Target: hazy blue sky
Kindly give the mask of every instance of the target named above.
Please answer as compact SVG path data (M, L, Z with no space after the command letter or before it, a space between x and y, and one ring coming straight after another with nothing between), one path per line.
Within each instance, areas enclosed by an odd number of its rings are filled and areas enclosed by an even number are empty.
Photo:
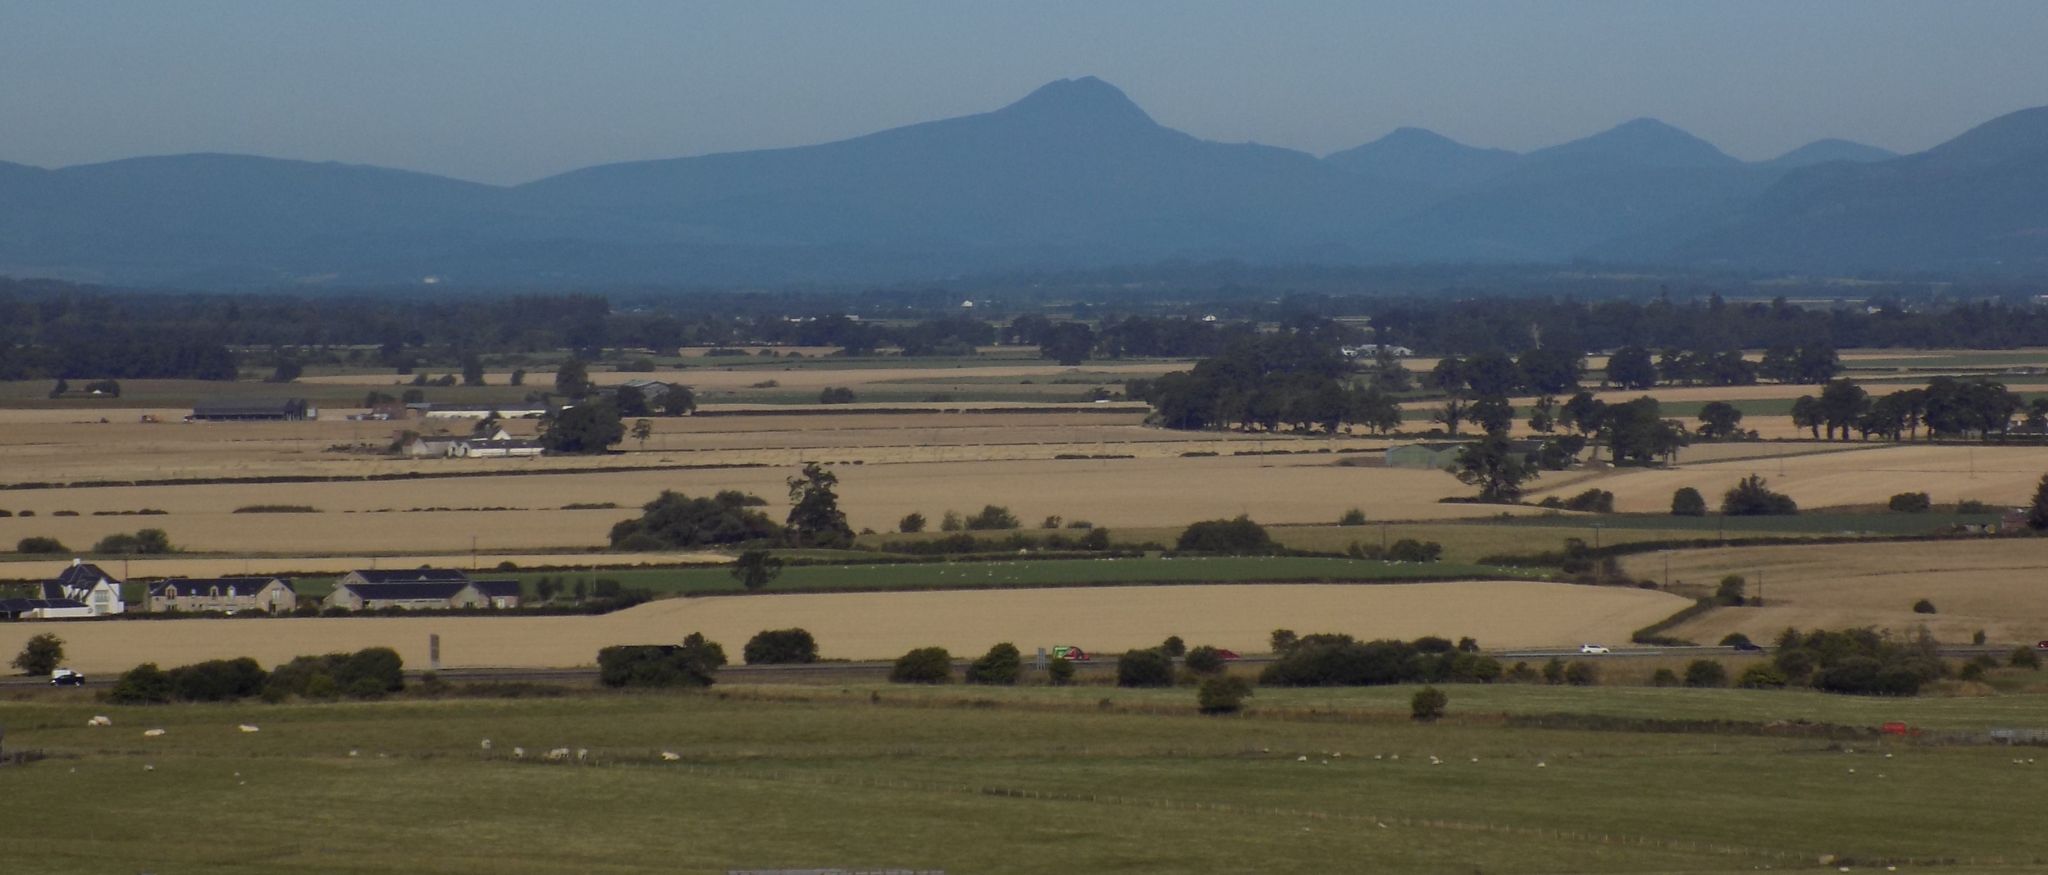
M223 151L386 165L508 183L594 163L819 142L923 120L993 109L1052 79L1093 74L1118 85L1162 123L1210 139L1260 142L1324 153L1365 142L1403 124L1427 127L1472 144L1527 149L1575 138L1638 116L1656 116L1715 142L1740 158L1764 158L1817 138L1837 135L1907 152L1928 147L1995 115L2048 101L2048 2L1805 0L1801 2L1139 2L597 2L93 2L0 1L0 159L52 167L144 154Z

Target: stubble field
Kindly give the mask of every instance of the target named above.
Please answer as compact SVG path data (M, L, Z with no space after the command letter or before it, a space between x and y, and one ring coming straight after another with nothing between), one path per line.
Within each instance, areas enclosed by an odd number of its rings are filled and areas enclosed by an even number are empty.
M1349 633L1362 637L1473 636L1493 647L1548 645L1563 641L1625 639L1629 631L1664 618L1686 603L1677 597L1645 590L1531 582L1422 583L1418 584L1157 586L969 591L797 594L666 599L603 616L454 616L21 623L0 625L0 650L16 653L29 636L47 630L63 635L72 664L86 671L120 671L150 659L168 665L248 655L269 666L300 655L390 645L411 665L427 665L428 634L441 635L443 666L565 667L594 664L598 649L619 643L674 643L693 630L702 632L733 650L760 630L796 626L812 631L827 659L892 659L915 647L939 645L961 655L977 654L1005 640L1025 649L1070 644L1107 652L1155 645L1170 635L1245 652L1263 652L1272 629Z

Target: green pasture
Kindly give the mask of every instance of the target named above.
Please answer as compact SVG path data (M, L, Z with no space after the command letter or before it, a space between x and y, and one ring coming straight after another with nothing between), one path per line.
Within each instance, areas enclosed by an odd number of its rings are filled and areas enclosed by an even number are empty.
M2048 834L2038 829L2039 767L2012 763L2030 751L1875 742L1849 745L1809 738L1508 728L1465 687L1450 687L1450 718L1416 725L1382 703L1409 691L1388 688L1354 714L1198 717L1187 689L1107 702L1035 701L1022 690L933 702L925 690L858 690L809 701L770 701L747 690L705 694L577 695L565 698L118 707L47 695L5 704L9 748L51 755L0 774L9 858L35 872L710 873L759 868L897 868L957 873L1446 872L1731 872L1814 868L1828 853L1859 869L1943 859L1943 873L2026 871L2048 855ZM1738 695L1664 691L1747 712ZM569 764L536 763L544 750L569 748ZM1592 707L1607 691L1590 690L1561 706ZM43 825L113 823L100 829L45 829ZM93 714L110 715L113 727L87 728ZM1502 697L1554 691L1500 687Z

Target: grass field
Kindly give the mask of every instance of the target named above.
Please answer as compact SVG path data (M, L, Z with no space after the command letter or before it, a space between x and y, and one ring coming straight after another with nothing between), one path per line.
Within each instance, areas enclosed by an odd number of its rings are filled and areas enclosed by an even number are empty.
M124 828L69 833L11 828L8 853L46 873L123 871L310 872L439 872L710 872L759 867L902 867L963 873L1381 871L1714 873L1812 867L1830 853L1863 868L1888 860L1949 860L1941 872L2023 871L2048 854L2048 838L2034 828L2038 773L2001 749L1859 744L1853 754L1816 739L1505 729L1496 718L1461 708L1477 691L1451 687L1451 719L1415 726L1374 701L1346 720L1195 717L1185 689L1172 716L1143 709L1006 705L993 692L980 707L930 707L919 690L790 702L698 695L599 696L558 699L117 708L46 701L10 705L10 744L58 757L8 772L0 823L113 822ZM1487 690L1495 705L1526 693L1558 706L1598 711L1607 691ZM542 765L532 759L554 746L589 751L583 765ZM1709 711L1753 712L1732 693L1699 697ZM290 811L287 822L250 824L249 811ZM86 729L86 716L110 713L114 727ZM1406 689L1372 692L1399 701Z
M1111 559L1015 560L925 563L796 565L785 568L768 588L777 592L1084 586L1124 583L1335 582L1377 582L1531 576L1528 572L1458 563L1404 564L1359 560L1304 557L1130 558ZM661 595L738 594L745 590L726 567L618 569L597 571L475 572L480 578L520 580L531 594L534 582L545 576L562 580L569 586L606 579ZM333 577L299 577L294 584L301 598L323 596L331 589ZM849 553L831 558L855 561L881 554Z

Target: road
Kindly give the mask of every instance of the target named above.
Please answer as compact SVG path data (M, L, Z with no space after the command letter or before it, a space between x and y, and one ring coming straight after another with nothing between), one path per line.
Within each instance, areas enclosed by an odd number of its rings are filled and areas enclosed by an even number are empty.
M775 665L728 665L718 671L719 680L726 683L779 684L873 682L885 681L892 663L885 661L865 661ZM451 683L515 682L534 683L593 683L599 678L596 667L558 668L513 668L467 667L443 669L435 673L439 681ZM1485 653L1505 662L1559 659L1695 658L1740 655L1730 648L1709 646L1619 648L1608 654L1587 657L1576 648L1493 651ZM2005 657L2013 647L1996 645L1957 645L1937 648L1940 657L1966 659L1981 655ZM0 676L0 687L46 686L49 681L41 676ZM1114 658L1075 663L1083 674L1104 674L1114 669ZM1246 656L1234 661L1236 665L1256 666L1274 662L1274 656ZM424 676L424 671L409 671L409 677L416 681ZM965 669L969 661L955 660L955 670ZM101 678L98 683L109 683L112 678Z

